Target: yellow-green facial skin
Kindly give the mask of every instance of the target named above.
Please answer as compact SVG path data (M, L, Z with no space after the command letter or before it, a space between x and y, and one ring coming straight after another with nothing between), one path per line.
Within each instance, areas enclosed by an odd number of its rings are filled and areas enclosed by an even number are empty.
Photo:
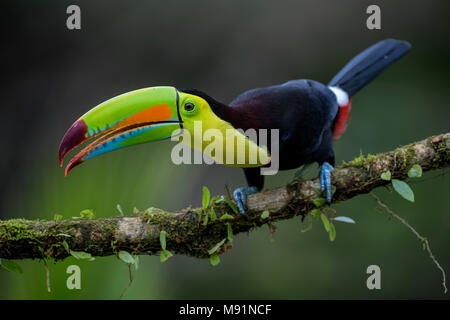
M229 123L218 117L212 110L207 101L200 97L190 94L179 92L179 110L183 123L183 130L188 131L189 135L183 134L183 143L204 153L218 163L234 167L259 167L270 163L270 156L266 149L261 148L247 137L238 131ZM213 148L212 142L219 148ZM211 139L211 134L215 137ZM233 144L228 144L233 140ZM219 149L224 150L221 153Z

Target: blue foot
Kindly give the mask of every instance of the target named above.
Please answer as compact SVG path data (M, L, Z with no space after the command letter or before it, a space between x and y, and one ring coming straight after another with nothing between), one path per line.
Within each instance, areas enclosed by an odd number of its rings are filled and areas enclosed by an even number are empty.
M241 214L245 214L246 200L247 195L248 195L260 192L259 191L256 187L252 186L248 186L250 187L244 187L235 189L233 193L234 198L237 203L239 210Z
M322 192L326 191L326 198L328 203L331 203L331 197L332 199L331 190L331 176L330 178L331 172L335 169L328 162L324 162L321 166L320 171L320 176L321 190Z

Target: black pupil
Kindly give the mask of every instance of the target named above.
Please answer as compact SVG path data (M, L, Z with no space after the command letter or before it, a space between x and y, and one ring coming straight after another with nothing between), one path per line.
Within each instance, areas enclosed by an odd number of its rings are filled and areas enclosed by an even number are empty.
M188 111L192 111L194 108L194 104L192 103L186 103L185 106L185 110Z

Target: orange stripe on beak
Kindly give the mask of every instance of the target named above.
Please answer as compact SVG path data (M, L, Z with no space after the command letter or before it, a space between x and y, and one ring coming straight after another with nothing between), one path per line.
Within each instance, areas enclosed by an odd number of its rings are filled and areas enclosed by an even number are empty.
M168 104L161 104L159 105L153 106L136 113L114 125L111 129L119 128L137 124L142 123L146 123L164 121L169 120L172 116L172 112Z

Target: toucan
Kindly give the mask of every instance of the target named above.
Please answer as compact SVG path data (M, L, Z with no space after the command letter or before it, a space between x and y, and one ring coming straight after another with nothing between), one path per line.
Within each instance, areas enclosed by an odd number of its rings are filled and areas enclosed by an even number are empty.
M330 204L332 198L331 185L331 173L334 168L335 160L333 145L333 140L339 138L346 128L350 113L352 99L356 93L390 65L408 52L411 46L408 42L394 39L386 39L376 43L360 53L347 63L343 69L326 85L310 79L293 80L277 85L249 90L243 93L228 104L222 103L201 91L193 89L180 89L168 86L150 87L128 92L112 98L98 105L79 118L64 135L59 148L59 159L61 167L66 153L89 139L95 139L70 160L65 171L66 175L73 167L93 157L128 146L171 138L176 133L189 132L189 137L181 140L186 144L207 154L219 163L243 168L248 186L236 189L233 195L241 213L245 213L247 195L261 191L264 185L264 177L261 173L261 169L271 164L272 158L270 141L263 145L256 139L251 139L241 132L250 129L258 130L262 129L278 131L278 150L279 171L297 168L304 164L316 162L320 165L320 181L321 189ZM203 130L213 129L226 136L231 134L235 144L228 149L234 153L245 152L258 152L257 160L250 163L246 161L226 163L223 154L219 155L214 152L207 152L207 145L194 130L196 122L201 123ZM224 139L219 142L226 144Z

